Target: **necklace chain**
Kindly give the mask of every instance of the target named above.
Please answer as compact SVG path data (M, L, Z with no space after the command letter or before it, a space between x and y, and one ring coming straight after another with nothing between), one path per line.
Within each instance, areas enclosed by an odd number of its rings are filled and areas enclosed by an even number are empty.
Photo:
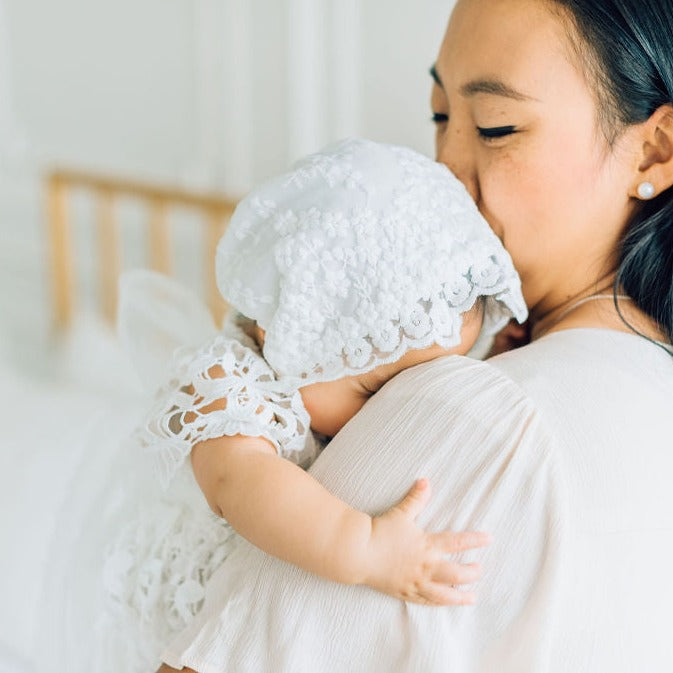
M548 332L572 312L581 306L592 301L609 299L618 301L619 300L632 301L631 297L624 295L598 294L585 297L575 302L568 307L549 325L544 328L541 333L536 334L536 338L539 338Z

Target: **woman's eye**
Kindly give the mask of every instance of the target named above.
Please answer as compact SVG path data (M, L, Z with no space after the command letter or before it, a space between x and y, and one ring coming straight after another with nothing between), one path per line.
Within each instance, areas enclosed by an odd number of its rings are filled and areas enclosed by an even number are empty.
M431 120L434 124L442 124L448 122L448 115L443 113L433 113Z
M505 126L501 127L497 127L487 128L477 127L480 136L487 140L500 138L516 133L516 128L513 126Z

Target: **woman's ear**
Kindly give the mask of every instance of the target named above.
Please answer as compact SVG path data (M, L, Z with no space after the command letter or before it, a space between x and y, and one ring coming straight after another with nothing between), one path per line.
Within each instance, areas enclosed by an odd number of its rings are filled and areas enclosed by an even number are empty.
M631 195L637 198L653 198L673 185L673 105L667 104L658 108L642 126L641 140L642 146L639 155L636 182L633 186ZM639 188L647 182L654 188L639 194Z

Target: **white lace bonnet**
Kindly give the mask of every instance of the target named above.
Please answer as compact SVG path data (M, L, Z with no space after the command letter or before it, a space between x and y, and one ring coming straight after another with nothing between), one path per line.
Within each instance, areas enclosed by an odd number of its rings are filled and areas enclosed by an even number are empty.
M478 210L462 183L444 166L409 149L349 138L297 162L288 173L270 180L254 190L239 204L216 251L217 286L226 301L265 330L264 356L279 377L299 378L302 382L325 381L367 371L398 359L408 350L423 348L435 343L448 348L460 343L461 314L471 308L478 297L486 297L484 330L494 334L513 317L522 322L528 317L518 278L509 255Z

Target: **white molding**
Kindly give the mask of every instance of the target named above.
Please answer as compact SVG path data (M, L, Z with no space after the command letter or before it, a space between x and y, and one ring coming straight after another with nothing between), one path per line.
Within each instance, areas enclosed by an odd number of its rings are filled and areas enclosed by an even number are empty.
M190 168L190 177L195 186L205 188L211 187L215 176L216 153L219 123L217 99L218 65L221 60L218 53L219 36L216 0L195 0L193 4L194 10L194 84L194 151L193 164Z
M220 188L234 196L247 193L258 177L255 173L255 156L259 159L261 148L255 146L254 121L255 86L261 85L254 67L274 68L274 63L256 63L253 47L256 36L252 10L261 8L251 0L194 0L194 143L192 160L185 174L186 181L195 186ZM282 0L287 22L281 41L286 70L284 101L277 102L285 107L286 126L275 129L283 137L289 163L337 138L361 134L363 125L362 62L362 0Z
M361 74L363 65L362 40L362 0L331 0L330 13L331 35L331 80L333 88L331 100L332 135L336 138L348 136L360 136L362 132L362 78Z
M326 142L326 115L329 102L325 63L326 23L324 0L288 0L287 52L288 64L288 160L293 161L299 157L318 149Z
M10 33L7 16L2 0L0 0L0 169L5 160L14 161L26 158L27 148L27 142L18 124L13 104L13 97L11 51Z
M12 96L10 53L10 46L8 40L9 34L5 11L1 0L0 1L0 153L4 150L14 129L14 117L12 107Z
M221 93L222 146L216 150L223 155L224 183L225 191L235 197L245 194L252 188L254 181L254 167L253 98L255 78L252 43L253 37L252 13L250 0L225 0L224 24L218 34L225 51L223 62L223 76L220 87Z
M249 0L193 0L193 39L194 45L193 90L193 149L183 173L184 182L190 187L223 191L234 197L244 195L253 185L253 153L252 100L254 81L252 54L251 12Z

